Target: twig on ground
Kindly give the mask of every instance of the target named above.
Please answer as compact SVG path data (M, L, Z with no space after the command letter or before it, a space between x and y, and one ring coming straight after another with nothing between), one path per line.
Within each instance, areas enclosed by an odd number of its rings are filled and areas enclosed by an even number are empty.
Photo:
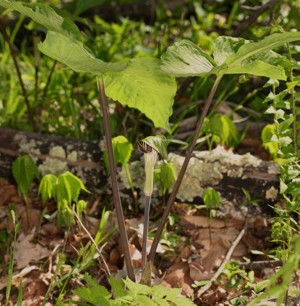
M275 260L266 260L262 261L246 262L239 262L238 264L239 266L249 270L254 270L258 269L271 268L278 267L283 265L283 261L279 259Z
M225 266L229 261L235 249L243 237L246 232L248 224L247 225L247 220L246 218L244 226L240 233L239 234L233 242L232 245L228 251L221 265L213 276L210 280L209 283L204 286L198 291L197 296L199 297L203 295L211 286L217 279L221 274L224 269Z

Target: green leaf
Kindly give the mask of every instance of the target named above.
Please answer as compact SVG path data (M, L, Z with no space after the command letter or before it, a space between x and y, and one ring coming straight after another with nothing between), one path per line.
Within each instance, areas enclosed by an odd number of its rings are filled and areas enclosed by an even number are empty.
M277 156L279 149L279 144L278 140L276 141L274 141L274 135L277 135L277 129L275 124L267 124L263 129L261 134L261 138L263 143L263 147L269 152L273 159L275 159Z
M162 135L158 135L154 136L149 136L145 138L140 141L141 146L143 146L143 142L144 143L154 149L161 155L164 160L167 160L168 153L167 152L167 147L170 141L167 139Z
M264 52L269 51L286 43L295 41L300 40L300 32L286 32L284 33L277 33L273 34L258 42L253 42L247 43L240 47L236 53L228 57L224 63L221 72L222 74L241 73L249 73L251 74L269 77L272 76L272 78L285 80L286 78L282 71L278 71L278 76L276 76L276 70L270 67L262 65L260 61L253 61L252 64L254 66L252 70L250 66L251 64L244 61L260 53ZM264 67L268 70L264 75L263 72ZM239 65L243 67L243 69L238 69ZM257 72L254 71L257 69Z
M81 180L76 176L71 173L71 172L67 171L59 176L58 179L57 185L55 187L55 192L58 203L59 202L66 200L69 205L71 205L72 201L77 202L80 191L83 190L86 192L89 192L85 187Z
M220 198L219 194L214 188L210 187L204 190L202 198L203 198L203 201L206 207L210 209L219 207L220 203Z
M169 76L159 69L159 60L151 58L137 58L131 60L126 68L121 72L107 72L104 76L104 82L107 96L121 103L137 109L146 115L154 123L155 127L160 127L169 131L169 118L172 113L172 108L176 91L176 82L174 78Z
M133 146L128 140L125 136L119 135L121 136L114 137L112 140L112 144L115 164L122 164L123 167L126 167L130 159L131 155L133 151ZM105 149L103 158L104 158L105 165L108 173L109 175L109 170L108 153L107 149Z
M128 277L124 282L126 286L131 293L135 295L142 294L146 295L151 293L151 287L138 283L131 281Z
M38 191L38 195L41 195L42 199L42 202L45 203L46 201L47 200L53 198L54 196L53 190L55 189L55 185L57 184L57 180L58 180L57 176L56 176L52 174L48 174L44 176L43 177L40 183Z
M46 38L42 43L39 43L39 48L41 52L54 59L66 65L72 69L77 72L82 72L89 73L100 76L104 73L110 71L121 71L126 67L127 63L108 63L96 58L83 44L83 43L77 40L73 40L66 36L56 32L48 31Z
M85 300L94 305L97 305L110 306L111 304L109 300L111 299L111 295L107 289L103 286L102 286L97 283L87 274L85 274L85 280L87 283L87 287L81 287L74 290L73 292L81 298Z
M263 52L271 50L280 46L286 43L295 41L300 40L300 32L286 32L284 33L276 33L269 36L262 40L257 42L253 42L243 45L237 52L237 53L229 57L225 62L228 66L233 66L254 55Z
M48 56L66 65L75 71L89 73L99 76L105 75L104 81L106 86L106 92L108 96L121 103L138 109L146 115L153 122L156 127L161 127L169 131L169 125L168 120L172 113L173 99L176 92L176 82L174 78L166 74L160 69L158 60L149 58L139 58L129 61L131 62L124 61L117 63L107 63L95 57L82 43L79 39L77 28L73 23L64 19L47 6L33 4L28 6L19 2L13 2L0 0L0 5L18 10L49 29L45 41L39 44L39 49Z
M291 115L289 118L287 118L281 122L278 126L278 133L281 134L282 134L287 132L290 126L294 121L294 116Z
M145 295L139 295L135 296L135 299L134 299L138 306L158 306L158 304L153 301L149 296Z
M170 190L170 189L173 185L177 177L176 169L175 168L173 163L163 163L160 168L160 180L163 186L166 190Z
M188 40L182 40L177 42L172 46L168 48L166 52L161 58L161 66L162 70L172 75L179 77L193 76L197 76L201 74L210 72L215 64L212 58L198 46L192 42Z
M247 42L245 39L225 36L218 36L215 42L215 46L213 54L214 59L218 66L222 65L226 60L229 56L235 54L240 47Z
M126 137L121 135L121 136L114 137L112 140L113 149L114 151L115 163L121 163L123 166L128 163L130 158L133 151L133 146L128 140Z
M161 285L155 285L157 286L153 286L152 291L153 298L154 297L164 298L168 300L175 298L176 298L181 295L181 291L183 291L179 288L175 288L169 289Z
M79 200L76 204L76 211L79 217L81 217L83 212L85 212L87 207L87 202L83 200Z
M115 298L119 298L124 296L127 295L127 292L126 292L124 283L122 279L117 280L113 274L111 274L110 277L110 284L112 288L113 293Z
M18 189L22 196L25 196L29 191L32 183L35 178L39 179L39 173L38 169L36 165L30 156L26 155L25 155L18 157L14 162L12 168L13 175L15 180L16 180L18 187Z
M240 139L239 134L234 123L231 118L227 117L229 116L218 114L214 114L209 120L210 129L211 133L215 136L217 136L217 138L213 139L218 143L220 143L229 147L236 147L239 143Z
M279 66L275 66L259 60L255 60L255 61L248 63L241 63L234 65L229 66L224 74L248 74L266 77L273 79L284 80L286 80L286 75L284 70L283 67Z
M265 288L269 286L270 282L270 280L268 279L266 280L264 280L259 282L255 284L253 284L253 289L255 293L258 293L265 289Z
M172 299L172 302L177 306L193 306L197 305L190 299L185 297L177 297L179 298Z
M0 6L18 11L18 12L27 16L39 24L45 27L46 29L60 33L69 37L76 40L80 40L81 36L80 32L78 28L70 19L64 18L59 15L48 5L40 3L25 3L17 1L0 0Z
M166 305L172 305L174 304L180 306L190 306L195 305L191 300L185 297L181 296L181 291L183 291L179 288L174 288L168 289L164 287L161 285L157 285L152 288L152 297L158 304L163 306Z
M22 281L22 279L21 279L19 284L18 295L16 306L22 306L23 296Z

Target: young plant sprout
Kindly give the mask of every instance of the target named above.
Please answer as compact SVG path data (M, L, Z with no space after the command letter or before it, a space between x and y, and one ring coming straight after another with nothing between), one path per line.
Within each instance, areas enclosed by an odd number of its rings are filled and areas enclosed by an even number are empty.
M137 145L140 151L144 152L145 172L145 179L144 192L145 196L144 205L144 225L143 229L142 250L142 269L144 269L146 265L147 261L147 242L148 238L149 216L150 212L151 198L153 191L153 182L154 168L157 161L158 153L165 159L167 158L167 150L166 152L167 141L164 137L159 135L160 136L151 136L139 141Z

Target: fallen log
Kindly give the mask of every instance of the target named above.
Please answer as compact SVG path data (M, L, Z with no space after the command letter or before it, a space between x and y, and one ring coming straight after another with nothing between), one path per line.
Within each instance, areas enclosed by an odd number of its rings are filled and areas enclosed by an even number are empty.
M103 192L102 187L107 181L107 177L105 173L105 169L102 157L102 153L97 142L81 140L73 138L20 131L6 128L0 128L0 177L12 179L12 164L17 157L21 155L27 154L31 156L38 166L41 175L52 173L58 175L66 171L70 171L74 174L81 178L88 188L95 192Z
M236 154L221 147L217 148L211 151L199 151L194 153L176 199L181 202L201 203L201 198L204 188L212 187L219 191L222 201L239 205L248 201L243 190L247 190L253 200L260 201L265 207L269 204L273 205L278 201L279 179L279 167L274 162L264 161L248 153L241 155ZM65 137L32 133L4 128L0 128L0 177L12 178L12 164L17 157L23 154L29 154L35 161L42 175L49 173L60 174L68 170L80 177L90 191L99 194L110 194L111 190L103 161L103 154L98 141L88 141ZM134 187L138 190L143 190L143 162L140 158L130 162L130 170L132 174ZM122 167L118 169L121 193L126 197L130 197L130 188L125 171ZM169 153L169 161L173 162L178 173L184 159L184 153L179 154ZM156 194L160 195L160 187L156 185Z

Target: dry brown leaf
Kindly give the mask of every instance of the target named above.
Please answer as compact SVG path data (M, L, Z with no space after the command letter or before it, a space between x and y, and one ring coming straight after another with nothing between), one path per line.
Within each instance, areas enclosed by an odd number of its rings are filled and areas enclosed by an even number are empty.
M19 212L21 220L21 225L24 232L26 233L34 228L38 228L40 227L41 219L41 210L36 209L32 208L27 208L24 206L23 206L19 208Z
M50 252L48 249L43 247L37 243L35 244L31 242L34 236L34 234L32 233L25 235L21 233L18 238L16 246L15 257L16 265L16 269L22 269L25 267L31 262L37 261L43 258L49 256Z
M0 202L0 206L10 203L18 203L23 202L18 194L18 193L16 185L11 184L7 181L2 179L0 181L0 195L1 193Z
M207 228L210 226L209 224L210 222L210 218L205 216L195 216L189 215L191 216L182 216L181 219L180 224L188 229L199 228ZM223 228L226 226L226 222L224 220L216 219L218 218L214 218L211 220L211 228Z
M169 271L163 279L161 283L161 284L167 288L182 288L183 292L189 297L193 297L194 293L194 291L191 286L193 282L189 275L189 264L186 262L178 262L171 267Z

